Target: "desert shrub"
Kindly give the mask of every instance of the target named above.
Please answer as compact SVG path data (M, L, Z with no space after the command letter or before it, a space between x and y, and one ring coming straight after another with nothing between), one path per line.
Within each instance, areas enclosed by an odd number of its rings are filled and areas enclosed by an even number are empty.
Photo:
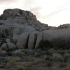
M54 48L50 48L47 53L52 56L52 55L55 50Z
M55 50L56 49L52 48L48 50L49 53L55 51Z
M1 51L2 51L1 47L0 50Z
M69 58L70 60L70 54L67 52L65 52L64 55L64 59L66 62Z
M66 66L66 64L64 63L62 63L58 66L61 68L67 67Z
M57 66L53 66L53 70L59 70Z
M48 62L47 65L47 67L53 66L51 62Z
M7 64L4 66L7 68L17 67L17 65L16 60L12 59L13 60L9 60Z
M52 57L53 57L54 60L63 60L63 59L62 55L61 55L57 53L53 53Z
M44 59L49 61L53 61L51 56L47 55L44 55Z
M21 49L21 52L24 52L25 50L26 49Z
M19 68L16 70L23 70L23 68Z

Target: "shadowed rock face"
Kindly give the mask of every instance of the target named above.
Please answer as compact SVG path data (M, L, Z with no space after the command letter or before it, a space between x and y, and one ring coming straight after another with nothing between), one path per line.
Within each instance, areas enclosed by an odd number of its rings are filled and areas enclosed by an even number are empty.
M35 49L35 45L37 40L37 36L38 32L32 32L32 34L31 32L29 36L28 47L30 49Z
M39 42L39 43L38 47L35 49L39 49L38 48L43 50L47 50L54 47L51 42L52 41L44 40L46 41L42 40Z
M50 41L53 45L53 48L60 49L69 49L70 47L70 43L69 45L70 41L70 28L64 28L66 29L61 29L53 30L49 30L43 31L43 39L46 40Z
M70 48L70 36L69 38L59 37L61 38L57 38L52 41L52 42L54 45L53 49L54 48L57 49L61 49L65 50L65 49L69 50Z

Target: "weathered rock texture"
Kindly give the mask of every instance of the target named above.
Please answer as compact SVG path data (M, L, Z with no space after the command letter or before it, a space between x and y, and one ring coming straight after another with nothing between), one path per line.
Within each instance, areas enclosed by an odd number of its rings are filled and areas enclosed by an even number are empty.
M43 38L45 42L47 40L53 44L53 47L63 49L69 49L70 47L70 28L64 28L66 29L62 29L52 30L47 30L43 31Z
M70 24L62 24L64 25L60 25L56 28L58 29L61 29L70 28Z
M49 28L47 24L43 24L43 23L41 23L40 21L37 20L36 16L29 11L20 10L20 9L6 9L6 10L4 10L3 14L0 16L0 20L1 20L0 22L2 26L2 23L5 23L6 24L6 23L9 23L9 25L11 25L11 27L14 27L16 26L15 23L17 23L20 24L18 27L20 27L21 24L25 24L30 26L36 29L36 30L41 31ZM27 27L27 28L30 28L30 27ZM2 20L3 20L3 21ZM2 22L1 21L2 21Z
M67 28L67 29L58 29L58 30L45 30L46 31L40 32L36 36L34 36L36 34L32 32L32 33L29 33L29 39L28 36L24 34L23 36L20 36L20 38L19 38L17 43L18 45L20 44L21 45L21 43L23 43L24 44L24 42L26 42L27 39L27 43L26 44L28 44L28 46L23 46L28 48L33 49L34 47L36 50L37 48L49 48L50 47L50 48L55 48L56 50L57 48L64 49L66 48L66 49L69 49L70 48L70 28ZM25 38L25 36L27 36L27 38L26 39L23 39L23 37ZM25 35L25 36L24 35ZM21 42L22 41L22 42ZM19 48L20 48L20 47Z

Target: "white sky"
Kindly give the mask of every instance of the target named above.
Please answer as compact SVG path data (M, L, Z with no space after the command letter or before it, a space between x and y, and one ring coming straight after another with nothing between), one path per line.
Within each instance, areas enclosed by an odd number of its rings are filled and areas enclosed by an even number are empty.
M70 23L70 0L0 0L0 15L2 13L4 9L11 8L20 8L20 9L32 11L37 17L37 19L44 23L45 23L52 26L57 26L61 24Z

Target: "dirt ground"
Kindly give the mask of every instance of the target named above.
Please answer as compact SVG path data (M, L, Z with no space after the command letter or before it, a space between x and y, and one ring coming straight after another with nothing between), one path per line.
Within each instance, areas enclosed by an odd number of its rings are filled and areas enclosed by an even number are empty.
M37 51L33 53L26 53L22 52L21 54L9 56L7 55L0 56L0 70L70 70L70 53L66 52L63 53L59 52L61 53L57 52L45 51Z

